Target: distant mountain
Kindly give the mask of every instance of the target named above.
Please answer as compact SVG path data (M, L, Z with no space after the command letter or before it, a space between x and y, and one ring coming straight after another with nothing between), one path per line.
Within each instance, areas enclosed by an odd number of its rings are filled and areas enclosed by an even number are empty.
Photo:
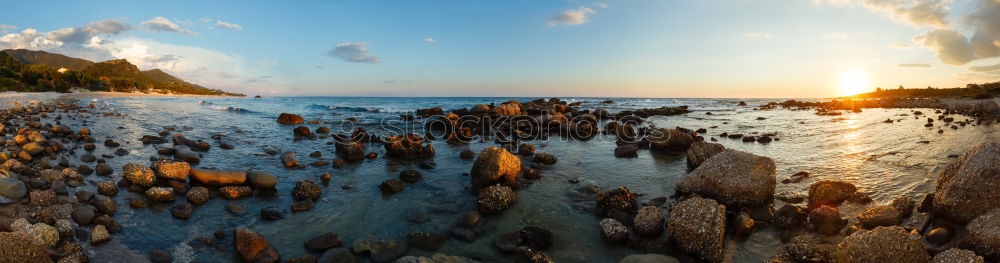
M154 80L159 81L168 85L186 85L194 87L203 88L202 86L190 83L187 82L181 79L171 75L159 69L153 69L151 70L141 71L141 75L142 74Z
M74 58L59 54L50 53L43 51L37 51L22 49L8 49L2 51L24 64L42 64L56 69L63 68L68 68L74 70L81 70L95 63L84 59Z

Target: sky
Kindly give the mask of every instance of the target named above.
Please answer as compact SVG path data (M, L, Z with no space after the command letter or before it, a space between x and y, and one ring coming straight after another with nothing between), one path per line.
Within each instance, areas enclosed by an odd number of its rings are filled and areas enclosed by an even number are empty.
M19 1L4 4L4 16L0 17L0 49L17 48L47 51L97 61L125 58L143 70L158 68L199 85L252 95L279 96L515 96L680 97L832 97L884 88L963 87L967 84L1000 81L1000 0L596 0L518 0L502 1L436 0L424 1L338 0L334 1Z

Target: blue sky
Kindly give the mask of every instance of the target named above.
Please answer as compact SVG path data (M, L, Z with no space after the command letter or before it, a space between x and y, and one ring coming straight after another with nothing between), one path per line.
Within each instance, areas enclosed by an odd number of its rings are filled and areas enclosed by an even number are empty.
M346 0L336 1L172 1L160 2L104 1L99 3L23 1L5 4L7 10L0 20L0 48L24 48L50 51L93 60L125 58L144 69L161 68L187 80L214 88L261 95L425 96L613 96L636 97L825 97L883 87L952 87L1000 79L1000 21L1000 3L995 0L805 0L799 1L743 0L663 1L651 0L605 1L376 1Z

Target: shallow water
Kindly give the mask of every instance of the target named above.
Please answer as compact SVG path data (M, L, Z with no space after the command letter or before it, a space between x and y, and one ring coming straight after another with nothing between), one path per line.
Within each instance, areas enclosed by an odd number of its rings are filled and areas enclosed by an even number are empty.
M414 109L441 106L446 110L492 102L499 103L511 98L371 98L313 97L305 98L113 98L79 102L126 114L121 117L92 117L87 124L100 139L109 134L131 153L107 160L116 170L114 181L119 180L121 167L128 162L147 164L157 150L138 141L142 135L153 135L167 127L175 127L188 138L212 142L213 147L196 167L203 168L265 170L278 177L277 193L262 193L237 201L216 198L196 208L190 220L172 219L169 204L157 204L148 209L129 209L127 192L114 197L120 209L115 219L124 226L111 243L92 248L97 262L130 262L155 249L168 249L179 262L235 262L230 236L214 245L188 245L194 240L220 230L230 235L234 227L247 226L267 237L286 259L307 253L302 242L326 232L337 232L346 244L360 238L404 238L412 231L438 232L452 229L462 215L475 209L475 197L467 191L471 161L458 158L459 152L468 148L476 152L496 144L480 142L457 146L435 141L437 168L430 170L420 169L416 162L385 158L382 146L370 145L368 151L378 152L380 157L335 170L331 166L284 169L277 156L262 155L264 146L297 153L304 166L318 159L307 156L312 151L322 151L324 161L335 158L333 145L326 144L329 139L293 141L291 128L273 121L282 112L296 113L308 120L320 120L325 123L307 127L327 126L336 131L344 118L355 117L373 133L379 134L373 124ZM846 113L841 116L815 116L812 111L781 110L761 111L735 106L738 99L614 99L617 104L601 105L602 98L568 98L568 102L585 101L581 109L606 108L614 112L627 109L689 105L696 111L686 115L649 118L650 122L661 127L710 128L705 138L714 137L727 147L770 157L776 161L778 180L805 169L813 175L800 184L778 184L778 191L804 192L814 180L839 179L853 182L879 202L887 202L901 194L916 198L932 190L935 171L950 158L982 142L998 139L996 126L968 126L938 134L938 127L924 128L926 116L915 119L910 109L867 109L861 113ZM537 142L537 152L549 152L560 158L557 164L540 169L543 177L518 193L518 203L498 216L488 216L475 230L478 238L470 244L453 238L437 252L474 258L487 262L508 262L512 257L493 248L494 237L532 224L548 228L556 234L555 246L545 251L558 262L612 262L641 251L620 245L610 245L601 239L592 199L581 201L569 192L591 182L604 187L625 186L642 195L640 201L673 194L674 183L687 173L685 156L641 151L638 158L613 158L614 140L565 141L553 136L548 143ZM728 259L734 262L759 262L775 253L781 247L773 229L763 229L746 238L729 242ZM318 180L324 172L334 175L313 211L290 213L291 191L297 180ZM395 177L404 169L418 169L424 178L395 195L382 195L377 184ZM722 132L752 134L775 133L780 140L767 144L750 143L714 136ZM275 221L260 220L258 211L270 205L286 210L287 218ZM211 137L221 133L236 148L223 151ZM246 213L235 215L225 211L226 202L237 202L246 208ZM407 255L429 255L434 253L411 248ZM99 145L95 155L112 154L112 150ZM749 105L760 105L771 100L748 100ZM888 118L901 121L892 124L882 123ZM571 184L569 179L579 179L585 183ZM91 184L102 178L90 175ZM929 114L935 110L917 109Z

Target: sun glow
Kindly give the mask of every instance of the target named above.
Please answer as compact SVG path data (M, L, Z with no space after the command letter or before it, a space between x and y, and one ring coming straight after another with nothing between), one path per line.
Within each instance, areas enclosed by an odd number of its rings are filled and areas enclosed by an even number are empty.
M839 94L842 96L849 96L869 92L871 91L871 85L867 77L863 72L857 71L850 71L845 73L840 77L839 90Z

